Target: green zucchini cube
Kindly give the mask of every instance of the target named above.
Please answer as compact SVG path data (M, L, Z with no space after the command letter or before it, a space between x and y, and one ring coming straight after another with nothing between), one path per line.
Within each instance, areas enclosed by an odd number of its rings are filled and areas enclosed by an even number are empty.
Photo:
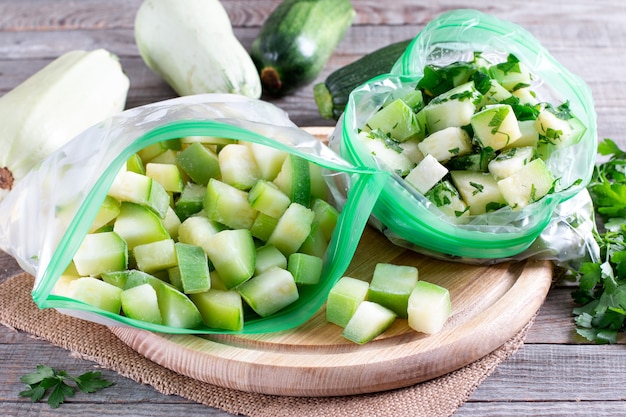
M219 162L217 154L210 149L199 142L195 142L177 154L177 163L181 168L192 180L195 184L207 185L211 178L217 178L221 175L220 170Z
M201 246L177 242L175 244L175 250L180 276L182 291L186 294L190 294L204 292L210 289L210 274L207 255Z
M172 238L135 246L133 249L134 258L138 268L144 272L151 273L168 269L178 264L175 248L175 242Z
M248 200L248 193L214 178L211 178L208 183L204 200L203 206L207 216L211 219L227 226L233 229L250 229L258 212L250 204Z
M81 277L70 282L69 286L68 297L82 302L106 311L119 314L121 307L121 295L123 290L120 288L93 277Z
M261 274L257 275L240 285L237 290L241 295L244 301L261 317L266 317L273 314L292 303L296 301L299 297L298 288L291 273L287 270L281 268L273 267Z
M244 313L242 297L236 290L231 290L227 291L216 289L211 289L205 292L192 294L189 296L199 310L205 325L211 328L235 331L239 331L243 329L244 321Z
M297 251L309 235L311 231L311 226L314 220L315 215L312 210L297 203L292 203L278 220L278 222L267 241L267 243L272 244L278 248L286 257Z
M420 128L412 108L403 100L398 98L385 106L375 113L367 120L366 125L370 130L380 129L386 135L399 142L403 142L414 138L418 136L420 132Z
M162 318L159 308L156 290L149 284L147 283L124 290L121 294L121 308L125 316L138 320L158 324L162 324Z
M381 305L367 300L360 303L356 310L342 332L342 336L349 340L358 344L363 344L369 342L381 334L391 326L396 318L396 314L391 310Z
M407 309L409 297L418 280L418 269L412 266L388 264L389 263L378 263L375 268L373 276L369 286L367 298L368 300L379 304L393 311L399 318L407 318Z
M237 287L252 277L255 271L256 255L256 247L251 232L247 229L237 229L233 230L224 230L217 233L209 238L204 248L210 260L220 276L227 289L231 289Z
M366 300L369 286L368 282L347 276L344 276L332 287L327 298L326 305L326 320L341 327L345 327L361 302Z
M78 273L82 276L98 276L104 273L126 269L128 262L128 249L126 241L116 232L101 232L103 233L87 234L84 238L73 258L74 265Z
M322 258L302 253L295 252L288 257L287 268L294 278L296 284L311 285L319 283L322 274L323 264Z

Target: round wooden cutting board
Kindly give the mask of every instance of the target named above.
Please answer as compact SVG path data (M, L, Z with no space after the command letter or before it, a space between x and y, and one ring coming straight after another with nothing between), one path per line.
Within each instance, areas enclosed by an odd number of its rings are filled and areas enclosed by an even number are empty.
M296 396L332 396L368 393L404 387L438 377L467 365L492 352L516 334L537 312L545 298L552 282L552 264L548 261L524 261L485 266L466 265L433 259L393 245L381 234L368 226L346 275L369 280L378 262L418 266L420 280L437 283L450 290L453 312L442 331L434 335L417 333L409 328L406 319L397 319L390 329L376 339L364 345L357 345L342 338L340 327L326 322L324 307L305 324L293 330L261 335L214 335L208 336L160 334L124 327L112 327L111 331L131 348L153 361L180 374L219 386L255 393Z

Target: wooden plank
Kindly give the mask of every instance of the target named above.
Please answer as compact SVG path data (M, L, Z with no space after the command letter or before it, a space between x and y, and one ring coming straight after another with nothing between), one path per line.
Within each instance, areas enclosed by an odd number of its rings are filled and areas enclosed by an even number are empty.
M573 401L567 402L563 401L547 402L474 402L470 401L461 406L454 415L454 417L499 417L504 416L511 417L546 416L590 417L588 416L601 417L623 417L626 405L624 401L602 402L603 403L593 402Z

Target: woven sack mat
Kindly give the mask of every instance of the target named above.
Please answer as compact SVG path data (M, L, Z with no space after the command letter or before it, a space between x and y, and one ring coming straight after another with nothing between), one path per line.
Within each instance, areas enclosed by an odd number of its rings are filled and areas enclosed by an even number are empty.
M298 397L276 396L244 392L212 385L178 374L147 359L123 343L105 326L62 314L53 309L39 309L30 296L35 280L28 273L21 273L0 284L0 324L29 333L142 384L149 384L164 395L174 395L231 413L253 417L290 417L295 416L338 417L358 415L400 417L429 417L450 416L465 402L482 381L488 377L498 365L522 346L527 332L534 320L533 318L519 333L496 350L471 364L441 377L405 388L371 394L337 397Z

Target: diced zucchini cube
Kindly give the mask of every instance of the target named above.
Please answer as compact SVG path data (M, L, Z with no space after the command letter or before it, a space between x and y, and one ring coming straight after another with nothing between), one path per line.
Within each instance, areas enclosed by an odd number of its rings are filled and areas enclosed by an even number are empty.
M489 211L494 211L507 204L504 198L496 181L491 174L478 172L466 171L451 171L450 173L452 182L468 207L471 215L476 215L483 214Z
M368 300L379 304L393 311L397 317L403 318L407 318L407 309L409 297L418 280L418 270L415 266L401 265L397 265L386 263L378 263L375 268L373 276L369 286L367 298Z
M452 184L449 180L443 180L436 185L424 195L439 208L444 213L448 216L455 218L469 215L468 207L461 197L457 189Z
M131 155L127 161L125 167L127 171L131 171L140 174L145 175L145 167L143 162L139 154L135 153L135 154Z
M443 165L434 157L432 155L428 154L416 167L412 169L408 175L404 178L406 182L423 194L426 193L448 174L448 169Z
M257 275L273 267L279 267L283 269L287 269L287 257L273 245L269 244L257 248L256 255L255 274Z
M174 204L174 209L179 218L183 221L188 217L202 210L203 208L203 203L206 192L206 186L190 182L185 185L181 194Z
M326 320L341 327L345 327L361 302L366 300L369 286L368 282L347 276L342 276L329 292L326 303Z
M178 168L176 165L159 163L149 162L145 167L146 176L147 176L155 180L168 192L178 193L182 192L184 186L182 177Z
M181 144L180 139L172 139L155 143L146 147L137 152L145 164L157 156L168 150L181 150Z
M158 271L165 270L178 264L175 248L175 243L173 239L164 239L166 240L157 241L135 246L133 249L133 253L138 269L148 273L152 273Z
M471 119L471 125L474 131L474 138L482 148L490 148L494 150L499 150L515 142L521 135L517 119L511 106L504 104L499 104L488 106L474 115Z
M296 284L313 285L318 283L321 278L323 266L323 262L322 258L315 256L297 252L291 254L288 259L287 269L292 275L296 283Z
M207 216L211 219L227 226L233 229L250 229L258 212L250 205L248 198L248 193L216 179L211 177L208 184L203 206Z
M449 292L446 288L424 281L419 281L413 290L409 298L408 307L408 323L410 327L416 331L428 334L434 334L441 330L451 314L452 310Z
M537 158L525 165L510 176L501 180L497 184L501 193L508 205L514 208L522 208L533 202L538 200L550 192L554 183L554 177L542 159Z
M342 332L342 336L349 340L358 344L363 344L372 340L381 334L391 326L395 320L396 314L391 310L379 304L367 300L360 303L356 310Z
M248 305L261 317L266 317L276 312L297 300L299 297L298 289L293 277L289 271L278 267L274 267L250 279L239 286L237 290Z
M235 290L226 291L217 289L211 289L205 292L192 294L189 296L199 310L205 325L211 328L235 331L239 331L243 329L244 321L244 313L241 295Z
M114 180L109 190L108 194L113 197L122 202L129 202L134 203L148 207L155 211L163 219L169 206L170 202L170 196L160 184L149 177L130 171L121 171Z
M261 178L267 181L273 181L281 169L284 162L288 155L287 152L265 145L251 142L244 143L249 147L255 160L260 173Z
M309 162L310 191L310 196L311 200L320 199L327 200L329 196L330 190L326 181L324 174L324 168L314 163Z
M228 289L235 288L252 277L254 273L256 260L256 250L254 241L250 230L246 229L236 229L234 230L224 230L217 233L208 239L204 248L210 260Z
M538 132L539 136L541 142L548 143L557 146L567 146L573 142L572 138L575 136L572 127L568 121L560 118L558 116L548 109L544 109L539 114L535 122L535 128Z
M396 99L389 104L385 106L375 113L367 120L366 125L372 130L380 129L386 135L399 142L403 142L416 137L420 131L420 127L416 119L415 114L410 106L402 99Z
M420 150L419 145L421 140L412 139L414 140L409 140L404 142L399 145L402 150L402 154L408 158L414 165L418 163L425 157L424 153Z
M493 78L497 80L504 88L510 91L530 86L532 79L530 72L526 65L521 62L514 55L509 55L506 62L496 64L490 67L490 72Z
M367 132L360 132L359 136L364 146L374 159L378 160L382 165L391 171L396 173L401 176L405 176L416 165L403 151L400 144L389 138L383 139L376 136L369 136Z
M191 299L171 285L162 281L156 287L159 309L161 313L162 319L164 325L179 328L193 329L202 325L202 317L198 309Z
M466 131L459 127L448 127L435 132L424 139L418 146L421 152L425 155L431 155L440 162L444 163L454 157L464 155L470 153L472 149L471 139Z
M488 169L489 171L497 180L505 178L510 176L534 159L536 151L534 147L527 146L525 147L513 147L500 153L496 158L489 162Z
M103 233L87 234L84 238L73 258L73 262L78 273L82 276L97 276L107 272L122 270L126 268L128 264L128 246L125 240L116 232L101 232Z
M178 240L178 235L180 226L182 223L180 219L173 208L169 206L165 217L163 220L163 225L172 239Z
M197 215L188 218L182 222L178 230L178 242L199 246L203 248L205 251L208 244L208 240L214 235L224 229L224 227L218 223L202 215Z
M487 92L484 93L480 107L488 105L496 104L508 99L512 96L511 92L502 86L498 81L494 79L489 79L490 87Z
M250 230L253 236L263 242L267 242L273 231L278 223L278 218L273 217L260 212L259 212L255 218Z
M312 208L315 215L314 221L318 222L326 240L330 241L333 232L338 222L339 212L336 208L325 200L317 198L313 201Z
M273 181L275 185L289 197L290 201L308 207L310 203L311 193L311 183L309 162L304 158L294 154L288 154L283 163L279 172Z
M327 250L329 241L328 241L322 228L319 222L314 220L311 225L311 231L298 250L299 252L318 257L323 258Z
M222 148L218 154L218 160L220 167L221 177L221 181L243 190L248 190L261 178L261 174L254 157L249 147L242 144L228 144Z
M104 200L89 230L89 233L93 233L97 230L109 224L119 215L120 211L120 202L116 199L111 196L107 195Z
M521 105L535 105L539 103L535 93L530 87L522 87L524 88L519 88L513 91L512 95L519 99Z
M158 324L162 324L162 318L159 308L157 294L155 289L147 283L124 290L121 294L121 307L124 315L137 320Z
M477 104L481 98L480 94L476 89L473 82L468 82L451 89L447 92L436 97L424 107L424 114L428 129L431 134L437 131L450 127L462 127L470 124L471 119L477 108Z
M314 212L310 209L297 203L292 203L278 221L276 226L267 241L267 243L272 244L280 250L286 257L297 251L309 235L311 231L311 226L315 216Z
M189 294L204 292L210 289L211 282L207 255L201 246L177 242L175 244L175 250L182 288L182 292Z
M170 236L165 227L163 221L156 213L144 206L126 202L123 202L120 207L120 213L116 219L112 230L119 234L127 243L129 250L132 250L135 246L160 240L169 239Z
M197 184L206 185L211 178L218 178L220 175L220 168L217 154L199 142L195 142L177 154L177 163L186 174Z
M119 314L121 307L121 299L122 289L93 277L82 277L72 281L69 285L68 297L82 302L106 311Z
M502 148L503 149L509 149L515 147L522 147L529 146L537 148L538 144L539 138L539 133L535 126L535 120L524 120L522 121L518 121L518 125L520 130L521 136L516 140L512 143Z
M258 180L250 190L248 194L248 200L253 209L272 217L279 218L283 214L291 202L290 198L284 193L272 182L264 180Z

